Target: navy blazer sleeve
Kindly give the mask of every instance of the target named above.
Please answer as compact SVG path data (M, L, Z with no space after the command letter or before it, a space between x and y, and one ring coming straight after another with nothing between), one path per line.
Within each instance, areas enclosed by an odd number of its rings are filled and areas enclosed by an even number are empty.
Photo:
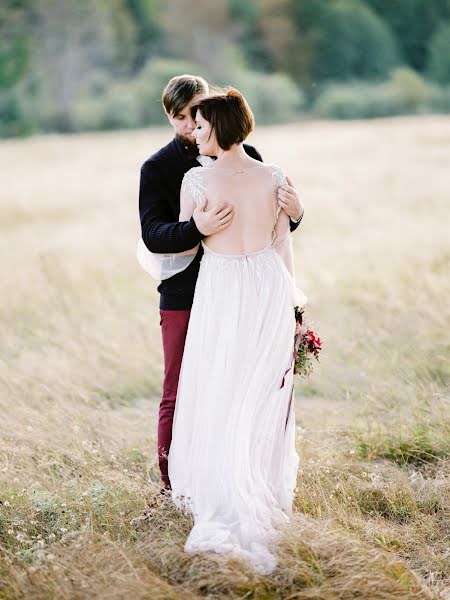
M188 221L174 222L168 205L165 200L162 185L163 179L159 170L161 165L154 161L148 161L141 167L139 198L139 208L142 238L149 251L156 253L176 253L191 249L197 245L204 236L198 231L193 217Z

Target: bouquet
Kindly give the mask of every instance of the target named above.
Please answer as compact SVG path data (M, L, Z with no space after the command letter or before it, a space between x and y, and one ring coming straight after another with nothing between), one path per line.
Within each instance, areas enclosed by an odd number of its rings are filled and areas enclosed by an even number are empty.
M313 358L319 361L319 353L321 349L321 340L309 327L303 332L303 319L304 307L300 308L296 305L295 313L296 326L294 340L294 373L306 378L310 375L313 369Z

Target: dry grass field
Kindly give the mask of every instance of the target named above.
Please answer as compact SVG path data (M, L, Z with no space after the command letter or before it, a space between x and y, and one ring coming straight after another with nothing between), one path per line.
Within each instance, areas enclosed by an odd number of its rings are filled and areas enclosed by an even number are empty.
M157 286L136 264L135 249L139 232L137 206L139 168L144 159L171 138L169 129L0 141L0 212L2 271L0 285L0 597L6 599L208 599L399 600L450 598L450 404L445 395L448 382L449 256L450 118L426 117L347 122L309 122L257 130L250 138L267 160L281 164L304 195L305 217L295 236L297 282L310 298L307 314L324 341L321 361L310 381L296 381L296 409L300 466L292 527L279 545L280 567L270 576L258 576L238 561L212 555L185 555L182 547L191 523L160 492L156 457L156 421L162 375Z

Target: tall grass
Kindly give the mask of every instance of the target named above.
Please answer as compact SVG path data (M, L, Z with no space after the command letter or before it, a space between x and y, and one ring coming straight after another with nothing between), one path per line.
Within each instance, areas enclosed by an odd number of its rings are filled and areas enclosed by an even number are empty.
M297 282L311 300L306 314L325 342L320 364L309 382L297 382L296 403L300 465L292 525L279 543L280 568L267 578L254 574L241 562L222 556L184 554L183 544L191 524L190 518L177 513L168 497L160 493L156 451L156 421L163 370L156 285L137 266L134 252L139 229L137 210L138 172L143 159L169 139L169 130L38 138L0 142L1 188L0 216L3 265L0 287L0 598L199 598L406 599L449 598L450 412L446 396L448 380L448 205L449 121L445 118L428 117L345 123L323 122L257 129L252 139L267 160L282 164L304 196L305 217L295 236Z

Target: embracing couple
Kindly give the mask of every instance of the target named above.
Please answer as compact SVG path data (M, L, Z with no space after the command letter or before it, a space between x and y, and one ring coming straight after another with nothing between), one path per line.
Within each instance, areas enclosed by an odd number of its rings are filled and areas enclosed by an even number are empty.
M246 559L260 573L270 573L278 562L270 546L278 538L281 526L289 523L299 460L295 445L295 421L293 397L293 344L295 329L294 306L304 306L307 297L296 288L291 234L304 214L299 195L280 167L264 163L256 148L243 143L254 127L253 113L243 96L233 88L210 95L207 82L199 76L184 75L171 78L162 95L163 106L175 133L174 139L145 162L141 170L139 206L142 234L137 254L142 267L160 281L160 317L164 356L164 380L158 427L158 456L163 484L178 508L193 515L194 523L184 546L187 552L212 551Z

